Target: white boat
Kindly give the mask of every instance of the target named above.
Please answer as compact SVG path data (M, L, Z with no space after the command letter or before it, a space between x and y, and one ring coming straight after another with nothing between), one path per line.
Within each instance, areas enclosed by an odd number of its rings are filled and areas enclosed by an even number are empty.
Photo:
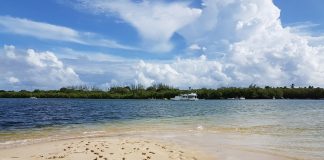
M30 97L30 99L37 99L37 97Z
M240 97L239 100L245 100L245 97Z
M197 95L196 93L192 93L188 94L182 94L178 96L176 96L173 98L171 98L171 100L178 101L197 101L198 100Z

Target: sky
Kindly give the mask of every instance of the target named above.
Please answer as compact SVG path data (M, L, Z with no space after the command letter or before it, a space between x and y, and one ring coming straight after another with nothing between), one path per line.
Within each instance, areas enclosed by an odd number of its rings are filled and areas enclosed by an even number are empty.
M77 85L84 85L95 86L105 89L115 85L122 86L133 84L141 84L148 86L157 83L162 83L181 88L195 88L244 87L254 84L261 86L288 86L293 83L297 86L315 86L324 87L324 39L324 13L321 8L324 4L323 0L181 0L45 0L31 0L27 1L15 0L2 0L0 6L0 90L12 90L57 89L68 86Z

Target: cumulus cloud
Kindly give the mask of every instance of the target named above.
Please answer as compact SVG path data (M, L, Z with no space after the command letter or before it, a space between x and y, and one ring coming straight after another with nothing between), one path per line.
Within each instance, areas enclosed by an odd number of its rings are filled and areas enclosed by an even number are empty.
M141 62L139 65L138 80L146 84L152 83L157 81L164 82L180 86L184 84L188 86L208 86L212 87L227 86L246 86L252 83L263 85L287 85L294 83L301 86L306 85L324 86L324 67L323 63L324 57L324 42L323 37L313 37L304 33L296 32L297 27L283 27L280 20L280 10L275 6L271 0L203 0L204 8L202 9L201 16L188 25L178 30L179 34L184 37L188 44L195 44L188 49L198 50L200 46L204 46L208 49L204 53L210 60L203 61L199 58L184 59L175 61L167 64L163 63L157 63Z
M82 82L79 77L72 68L64 66L63 62L58 59L54 53L46 51L47 52L38 52L32 49L29 49L26 51L17 50L14 46L6 46L0 51L0 71L2 75L2 78L0 78L0 87L7 89L16 89L18 84L20 89L36 89L34 88L45 89L58 88L64 86L81 84Z
M129 0L112 1L96 0L80 0L82 6L88 8L93 11L107 14L116 13L125 21L131 25L136 28L136 29L144 40L144 46L150 46L149 50L150 49L155 52L166 52L171 50L173 46L170 40L173 35L176 31L190 23L201 15L201 10L196 8L192 8L188 7L188 4L181 2L166 3L154 1L133 2Z
M218 85L226 85L231 83L231 78L224 74L225 69L222 64L216 61L207 60L207 56L203 55L198 58L193 58L181 59L179 58L173 62L169 63L160 63L146 62L142 61L138 63L137 68L137 78L136 76L137 82L148 86L154 83L162 83L171 84L175 86L183 88L192 87L214 87Z
M239 1L231 0L227 1L221 0L204 0L205 6L200 17L194 22L178 31L188 42L200 45L207 46L209 50L214 51L226 50L230 44L244 40L251 36L259 34L266 30L277 27L281 27L281 23L279 19L280 15L280 10L275 6L271 0L243 0Z
M132 50L136 50L136 48L128 46L123 45L113 40L105 39L94 33L77 31L73 29L67 27L40 22L38 22L26 19L18 18L7 16L0 16L0 31L2 32L15 34L19 35L30 36L41 39L45 39L58 41L62 41L76 43L86 45L95 46L99 46L113 48L125 49Z

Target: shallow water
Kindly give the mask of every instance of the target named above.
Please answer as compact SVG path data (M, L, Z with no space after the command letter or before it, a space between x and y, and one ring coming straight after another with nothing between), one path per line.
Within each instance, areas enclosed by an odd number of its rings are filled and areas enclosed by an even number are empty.
M10 145L18 145L58 139L93 136L101 136L127 134L149 134L153 136L184 142L200 147L212 153L216 146L220 144L243 148L251 150L268 152L297 158L314 159L324 159L324 101L320 100L204 100L192 102L153 100L95 100L73 99L0 99L0 147L6 147Z

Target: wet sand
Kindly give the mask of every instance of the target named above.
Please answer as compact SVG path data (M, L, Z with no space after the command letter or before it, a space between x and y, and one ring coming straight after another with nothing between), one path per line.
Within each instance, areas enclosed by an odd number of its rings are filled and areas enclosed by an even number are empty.
M65 140L28 145L24 146L5 149L0 149L0 160L19 160L17 159L25 160L44 160L51 159L74 160L198 160L200 159L205 160L214 159L193 149L191 149L171 143L163 142L156 140L141 138L113 137L100 137L96 138L88 138Z

